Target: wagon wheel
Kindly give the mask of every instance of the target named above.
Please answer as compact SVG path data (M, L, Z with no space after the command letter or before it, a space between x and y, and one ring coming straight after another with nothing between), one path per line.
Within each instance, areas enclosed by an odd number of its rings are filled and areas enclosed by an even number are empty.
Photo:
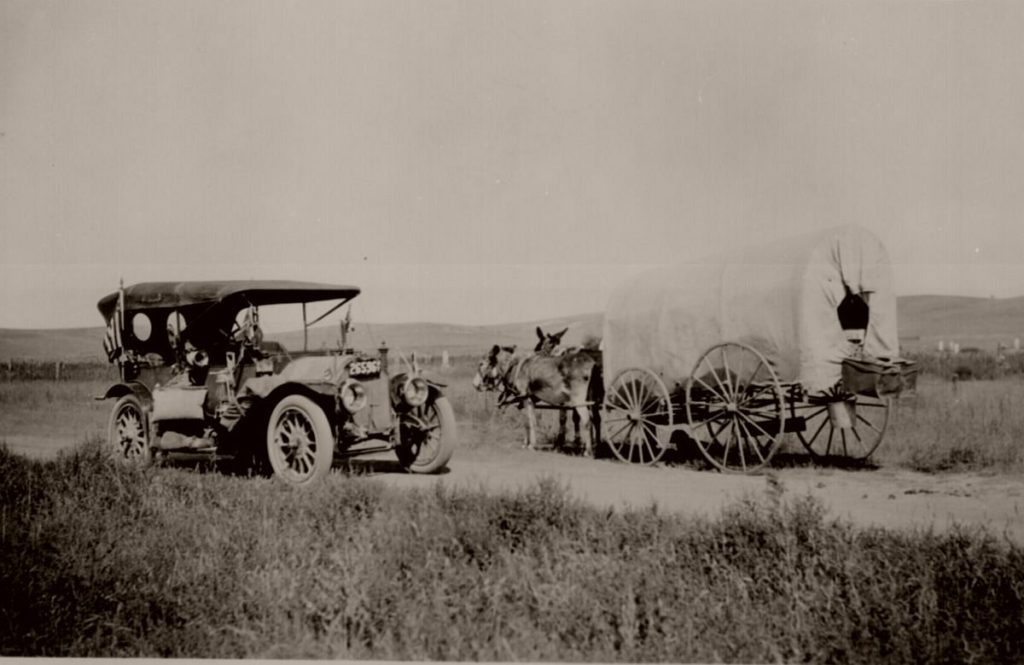
M891 398L878 398L857 395L827 403L813 404L804 407L805 430L798 432L798 438L811 455L818 460L841 457L856 461L866 461L880 444L887 429L892 402Z
M658 438L658 426L670 427L673 423L670 395L665 385L657 375L646 369L630 368L619 373L610 385L605 401L605 414L602 419L602 426L605 432L604 440L619 459L625 462L650 465L658 461L664 454L666 447Z
M757 350L744 344L730 342L717 345L706 351L696 363L686 387L686 410L692 436L709 462L723 471L753 472L766 466L783 441L786 411L785 397L776 372L767 359Z

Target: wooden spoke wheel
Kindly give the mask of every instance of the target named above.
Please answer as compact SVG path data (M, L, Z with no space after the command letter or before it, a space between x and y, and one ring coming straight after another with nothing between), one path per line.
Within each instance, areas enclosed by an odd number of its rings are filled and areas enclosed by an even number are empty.
M753 347L737 343L722 343L706 351L696 363L686 387L686 412L692 435L708 462L724 471L753 472L766 466L783 441L786 412L785 396L776 372L768 360Z
M146 410L141 400L132 392L118 399L112 411L108 426L108 452L116 462L124 465L140 467L149 465L153 460L153 451L149 444L149 436Z
M395 449L397 457L404 468L413 473L435 473L444 468L454 452L457 438L454 412L447 398L439 397L433 401L414 408L400 417L399 439Z
M271 467L276 477L293 486L311 486L322 480L331 470L335 443L330 423L322 408L305 395L289 394L282 398L275 407L269 419L266 437L267 453Z
M646 369L630 368L619 373L612 382L605 397L605 407L601 425L604 433L604 440L618 458L624 462L649 465L658 461L664 454L667 445L658 438L658 427L670 427L673 423L672 407L669 393L664 383L656 374Z
M826 403L812 404L800 408L805 421L804 431L798 432L798 438L811 455L818 460L840 457L855 461L866 461L880 444L887 429L892 402L892 398L878 398L857 395Z

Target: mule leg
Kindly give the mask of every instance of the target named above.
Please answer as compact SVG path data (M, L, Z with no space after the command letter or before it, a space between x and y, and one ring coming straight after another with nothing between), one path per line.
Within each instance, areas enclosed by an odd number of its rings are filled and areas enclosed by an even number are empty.
M531 400L526 400L525 404L526 416L527 421L526 426L527 431L526 436L526 448L531 450L535 449L536 443L536 432L537 426L535 409Z
M573 407L571 410L575 436L573 441L576 448L579 448L582 440L581 437L581 426L579 413L577 408Z
M556 443L558 449L563 449L565 444L567 432L567 417L565 409L559 409L559 431Z
M594 454L590 429L590 406L579 406L574 408L574 420L577 426L577 437L582 443L585 457L593 458Z

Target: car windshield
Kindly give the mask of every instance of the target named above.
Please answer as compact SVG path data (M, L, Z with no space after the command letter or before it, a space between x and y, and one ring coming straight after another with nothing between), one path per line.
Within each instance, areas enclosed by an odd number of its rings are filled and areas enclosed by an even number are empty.
M342 328L351 318L351 306L344 306L347 301L325 301L306 304L303 312L303 305L293 303L285 304L263 305L257 308L242 308L235 317L235 330L242 330L255 314L263 335L263 340L275 342L290 350L299 351L337 350L340 346ZM304 320L309 327L304 333Z

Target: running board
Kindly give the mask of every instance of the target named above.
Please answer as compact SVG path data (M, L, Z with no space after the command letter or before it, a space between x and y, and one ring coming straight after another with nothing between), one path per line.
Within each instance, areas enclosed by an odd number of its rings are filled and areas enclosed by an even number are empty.
M387 444L374 447L350 448L343 450L334 450L334 459L343 459L370 454L385 452L389 452L394 450L394 446Z

